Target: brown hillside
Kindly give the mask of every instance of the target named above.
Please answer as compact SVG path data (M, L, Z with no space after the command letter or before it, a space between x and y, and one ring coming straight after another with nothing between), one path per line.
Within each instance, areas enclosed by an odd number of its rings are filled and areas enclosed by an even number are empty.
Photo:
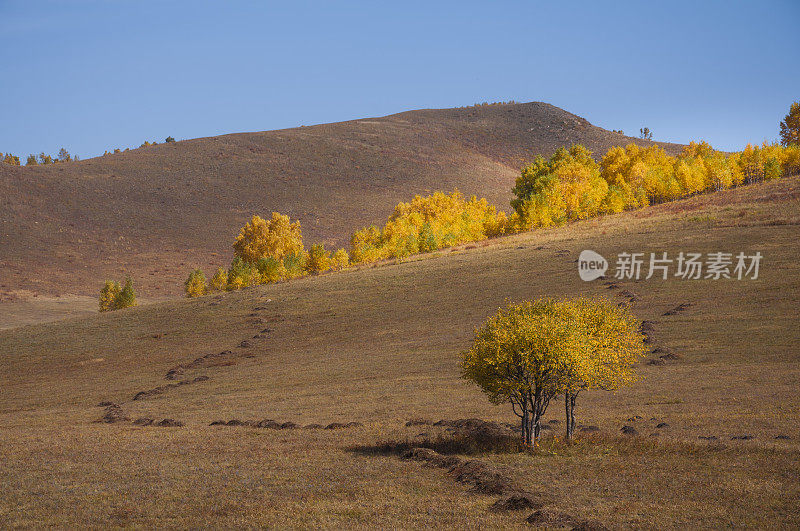
M385 117L265 132L233 134L164 144L67 164L42 167L0 166L0 299L19 288L39 293L94 294L105 279L131 273L141 294L152 297L177 293L190 267L210 268L229 263L231 241L248 217L277 210L301 221L306 242L323 241L328 247L345 245L352 230L385 219L397 202L409 199L412 194L457 188L464 193L481 196L506 209L519 167L536 154L550 154L559 146L580 142L599 154L612 145L643 141L606 131L568 112L543 102L454 109L411 111ZM673 153L679 145L660 144Z

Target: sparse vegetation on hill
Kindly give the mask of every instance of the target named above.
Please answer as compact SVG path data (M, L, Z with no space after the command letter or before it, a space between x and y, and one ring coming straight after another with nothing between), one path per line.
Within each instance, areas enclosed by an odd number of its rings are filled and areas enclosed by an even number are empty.
M46 155L43 151L37 156L32 154L28 155L25 166L49 165L51 164L71 162L80 160L77 155L71 155L65 148L61 148L57 156ZM21 165L19 156L8 154L4 155L0 152L0 161L10 165L19 166Z
M5 164L13 165L18 166L20 165L20 161L18 156L13 155L9 153L6 154L0 153L0 160Z

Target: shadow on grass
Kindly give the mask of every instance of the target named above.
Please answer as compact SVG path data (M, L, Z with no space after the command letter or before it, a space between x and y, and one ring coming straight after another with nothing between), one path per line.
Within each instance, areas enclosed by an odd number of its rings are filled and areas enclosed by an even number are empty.
M492 422L475 419L464 419L452 421L440 421L433 426L445 429L443 432L403 439L382 441L372 445L362 445L349 447L348 451L365 455L401 455L415 448L426 448L443 455L467 455L471 456L485 454L518 453L529 450L522 442L519 435L502 425Z

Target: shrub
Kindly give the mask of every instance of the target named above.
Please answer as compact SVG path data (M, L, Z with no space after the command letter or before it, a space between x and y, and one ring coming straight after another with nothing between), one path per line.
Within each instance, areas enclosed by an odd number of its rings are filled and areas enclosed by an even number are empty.
M236 256L232 262L228 272L226 287L229 290L236 290L258 284L260 279L258 271L255 267Z
M262 258L257 262L256 267L260 275L260 279L261 283L274 283L283 280L286 276L286 269L282 261L271 257L265 257L267 258Z
M115 309L115 301L122 289L119 283L115 281L106 281L104 287L101 289L99 299L99 311L101 312L110 311Z
M206 294L208 290L206 278L202 270L197 269L191 272L185 283L185 292L188 298L198 297Z
M114 309L119 309L137 306L136 296L131 278L127 276L124 286L115 299Z
M350 263L349 256L346 250L341 248L335 251L331 257L331 269L334 271L338 271L348 267Z
M174 137L170 136L168 136L165 140L166 143L174 143L175 141Z
M131 278L126 276L125 284L121 287L119 283L115 281L106 281L104 287L101 289L99 299L99 310L102 312L111 311L134 306L136 305L136 297Z
M309 254L302 250L299 252L294 252L286 255L283 260L285 271L285 277L288 279L292 279L302 277L305 273L308 256Z
M8 153L4 155L0 152L0 160L6 164L20 166L20 161L19 157Z
M313 244L310 249L308 255L308 259L306 265L306 269L313 274L320 274L329 270L331 266L330 252L326 251L323 244Z
M351 247L350 258L353 263L368 262L376 261L385 258L386 252L381 246L381 231L377 226L373 225L355 232L350 239Z
M256 263L260 258L271 257L280 260L292 253L296 254L303 252L301 229L299 221L292 223L289 217L273 211L271 220L266 220L254 215L251 220L242 228L233 245L235 256L248 263Z
M227 285L228 273L223 267L219 267L217 271L211 280L210 287L211 291L221 291L225 290Z
M33 166L38 165L38 162L35 155L31 154L27 157L26 164L26 166Z

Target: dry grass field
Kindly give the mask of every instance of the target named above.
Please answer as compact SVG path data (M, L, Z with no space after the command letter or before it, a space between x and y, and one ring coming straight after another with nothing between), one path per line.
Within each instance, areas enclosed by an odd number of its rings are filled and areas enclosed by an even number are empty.
M578 399L578 423L600 431L580 431L577 444L565 446L555 422L537 454L476 452L455 457L476 460L536 495L541 508L613 527L673 528L714 527L797 528L800 524L800 310L800 179L796 177L442 251L397 263L383 263L285 283L0 331L0 522L1 526L128 527L523 527L532 511L489 511L499 496L480 491L453 473L382 450L387 442L414 444L453 436L445 428L406 421L477 418L505 423L516 421L509 408L492 406L477 388L459 379L458 353L470 343L472 329L507 300L582 294L629 302L633 292L632 312L653 323L652 346L670 350L677 359L641 364L637 383L617 393L587 392ZM575 260L582 249L593 249L612 261L618 252L761 252L764 256L758 280L651 280L582 283ZM209 425L218 420L260 421L267 419L301 426L358 423L338 429ZM118 404L125 422L99 423L106 400ZM175 419L181 427L148 425L141 419ZM546 421L562 419L563 405L553 402ZM627 424L637 435L621 434Z

